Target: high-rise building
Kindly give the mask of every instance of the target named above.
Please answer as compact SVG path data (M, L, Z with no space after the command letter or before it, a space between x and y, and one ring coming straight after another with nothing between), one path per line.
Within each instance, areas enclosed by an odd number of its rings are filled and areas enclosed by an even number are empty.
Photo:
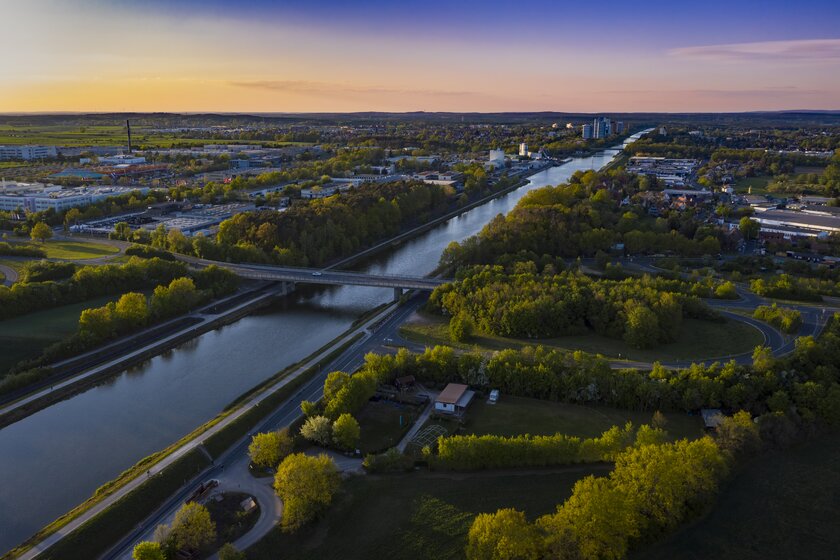
M586 124L582 125L582 138L585 139L592 139L593 137L593 126L589 124Z
M622 121L616 121L615 124L614 129L614 133L617 134L623 134L625 129L624 124Z
M595 139L600 139L606 138L611 135L611 123L609 118L605 117L596 117L593 122L593 135Z
M529 152L528 153L528 148L527 143L520 143L519 148L519 156L522 157L527 157Z

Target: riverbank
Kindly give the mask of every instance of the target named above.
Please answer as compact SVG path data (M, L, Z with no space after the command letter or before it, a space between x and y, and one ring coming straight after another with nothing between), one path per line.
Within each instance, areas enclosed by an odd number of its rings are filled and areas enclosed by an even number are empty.
M0 488L0 548L11 548L60 515L87 499L98 486L116 477L144 457L164 449L215 416L234 399L338 336L367 310L392 300L392 289L357 287L300 287L292 298L281 298L260 313L254 313L226 327L205 334L169 352L0 431L0 454L8 459L0 463L0 477L7 483ZM387 275L425 276L435 269L441 253L450 243L475 235L497 215L507 213L531 190L566 182L576 172L602 168L616 155L619 146L590 158L577 159L545 170L529 178L525 186L475 208L391 250L384 250L364 266L365 273ZM396 333L391 324L370 350L374 351L383 344L382 337L393 337Z
M132 366L149 359L205 333L236 321L265 305L274 298L286 295L289 290L287 285L264 285L244 293L240 293L210 304L197 311L116 341L103 347L79 356L54 364L58 373L38 382L35 387L5 397L6 404L0 410L0 429L7 426L56 403L69 398ZM138 344L145 344L141 348L134 350Z
M158 475L195 450L204 449L216 458L225 450L247 435L250 425L242 426L237 424L248 418L255 423L270 413L278 398L290 398L292 392L311 375L320 371L319 364L333 360L336 353L344 351L364 337L368 329L387 318L394 311L393 306L386 307L326 345L302 362L285 369L263 384L263 389L238 398L221 413L166 449L142 460L122 474L119 478L101 487L92 497L40 531L21 545L1 558L34 558L110 508L139 488L151 478ZM259 415L261 410L256 408L262 404L266 410ZM213 439L220 439L226 442L217 444ZM259 416L253 419L255 409Z

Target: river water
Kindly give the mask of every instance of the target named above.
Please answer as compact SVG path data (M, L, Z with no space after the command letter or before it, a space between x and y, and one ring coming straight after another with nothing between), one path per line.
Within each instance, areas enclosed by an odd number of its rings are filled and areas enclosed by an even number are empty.
M304 290L235 323L203 335L114 377L108 382L41 411L0 431L0 552L11 549L50 522L86 499L95 489L147 455L164 448L215 415L238 396L287 366L305 357L349 328L358 315L393 298L392 289L357 287L340 287L315 290ZM527 185L467 212L368 262L364 269L370 273L424 275L433 271L445 246L475 234L496 215L508 212L531 189L563 183L577 170L601 169L621 151L616 147L551 168L532 176Z

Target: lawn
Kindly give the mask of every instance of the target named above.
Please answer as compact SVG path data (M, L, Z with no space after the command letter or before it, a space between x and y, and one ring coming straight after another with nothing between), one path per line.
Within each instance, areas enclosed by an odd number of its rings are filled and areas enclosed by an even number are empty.
M276 529L248 551L248 559L292 559L345 560L383 558L394 560L423 559L445 560L463 558L466 534L475 515L482 512L492 512L502 507L514 507L525 511L530 519L551 512L568 497L575 482L591 473L606 474L610 467L601 466L576 466L548 471L490 472L466 474L418 472L404 475L354 477L346 481L333 503L321 519L293 534L284 533Z
M681 530L665 541L633 556L637 560L662 560L677 558L688 560L714 558L718 560L782 560L791 558L826 559L837 558L840 547L840 457L840 436L833 435L815 439L789 450L764 454L755 459L724 488L716 506L705 518Z
M596 437L614 425L622 426L629 420L637 426L651 421L652 413L604 407L594 407L502 395L496 404L490 404L482 399L473 403L468 410L464 428L467 433L481 434L495 434L507 436L522 434L545 435L560 433L582 437ZM700 417L676 412L666 414L667 424L665 428L673 438L695 438L703 435L703 426Z
M48 258L71 260L81 260L101 257L118 254L119 249L113 246L99 243L82 241L48 241L42 245L37 244L46 250Z
M734 185L735 191L740 194L746 193L751 190L751 194L761 195L763 194L767 194L767 187L773 178L768 175L764 175L760 176L743 178L737 181Z
M495 350L506 348L517 348L527 345L538 345L570 350L580 350L609 357L647 362L664 361L701 360L749 352L764 341L763 336L756 328L736 321L727 321L722 323L692 319L684 320L679 337L676 342L659 346L653 349L640 350L629 346L622 340L590 334L535 340L514 339L482 334L475 335L469 344L455 343L449 338L448 323L440 317L423 314L419 320L404 325L399 332L408 340L430 345L444 344L466 349Z
M80 314L85 308L98 307L117 298L113 296L107 296L74 304L32 313L0 322L0 378L10 368L22 360L38 357L46 347L74 333L77 329Z
M417 408L406 405L400 405L386 401L368 402L365 406L356 416L361 428L359 449L365 454L381 452L395 446L410 427L417 414Z
M260 511L259 504L249 512L245 512L241 506L241 502L252 496L248 494L237 492L232 492L214 495L205 504L216 527L217 537L215 545L215 549L221 548L225 543L232 543L245 534L255 525L259 518Z

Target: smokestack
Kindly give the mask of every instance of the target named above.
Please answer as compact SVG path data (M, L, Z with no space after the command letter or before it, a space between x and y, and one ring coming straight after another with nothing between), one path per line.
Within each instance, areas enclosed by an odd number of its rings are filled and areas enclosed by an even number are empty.
M130 122L127 118L126 122L128 137L128 153L130 154L132 153L131 132L130 126Z

